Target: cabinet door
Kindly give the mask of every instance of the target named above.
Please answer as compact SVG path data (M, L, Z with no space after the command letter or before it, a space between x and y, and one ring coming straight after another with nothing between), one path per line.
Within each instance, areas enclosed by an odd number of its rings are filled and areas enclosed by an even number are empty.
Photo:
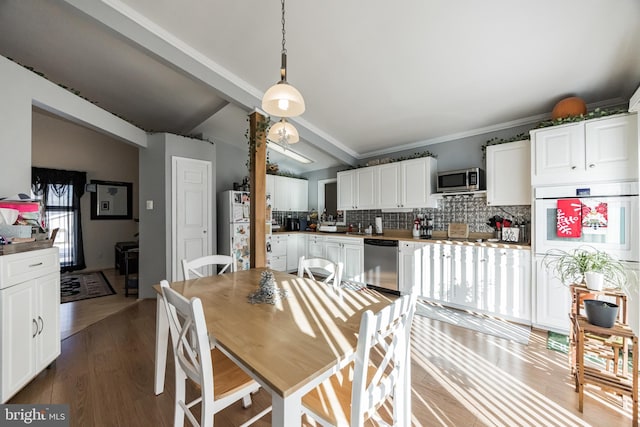
M301 179L291 179L292 186L291 191L293 196L292 205L292 210L305 212L308 211L308 181Z
M343 249L344 277L347 280L352 280L358 282L363 281L364 276L363 272L364 268L364 257L363 255L364 249L362 245L352 244L343 244Z
M398 278L399 286L399 290L402 295L410 294L414 288L420 294L422 287L422 252L423 244L402 241L399 245L399 274Z
M39 326L39 330L36 340L36 368L38 371L47 366L57 358L61 351L60 320L59 322L60 304L60 275L56 273L39 278L35 280L35 290L37 297L37 314L36 319Z
M299 258L304 255L305 251L304 238L305 236L301 234L289 234L287 237L287 271L297 271L298 267Z
M0 364L2 372L2 402L4 402L29 381L36 374L36 368L34 355L36 350L36 338L38 330L36 311L36 291L33 285L33 281L28 281L0 291L1 323L1 355Z
M377 205L376 190L376 182L377 168L373 167L364 168L358 169L356 175L356 192L355 196L356 204L356 208L360 210L367 209L375 209Z
M475 277L474 246L450 246L450 281L449 288L451 289L450 296L450 301L460 307L474 309L476 308Z
M326 259L336 263L339 262L343 262L342 255L342 243L327 241L325 245L325 251ZM345 277L346 279L346 273L344 273Z
M571 297L569 289L558 280L542 263L543 256L535 256L535 300L536 304L535 309L535 313L534 326L562 333L567 334L569 330L569 317L571 301Z
M307 246L307 252L305 256L309 258L325 258L325 243L323 239L316 236L309 236Z
M402 168L400 163L392 163L388 164L377 166L377 199L379 202L378 206L380 209L395 208L400 208L402 203L401 196Z
M447 302L449 299L449 288L451 269L450 270L451 262L450 260L451 256L450 245L440 244L430 244L429 262L426 266L425 274L423 277L423 292L425 297L436 301Z
M499 249L500 262L497 285L497 295L499 314L511 320L516 320L520 322L530 324L531 320L530 251L526 250L508 249Z
M433 189L435 169L435 159L430 157L414 159L401 162L401 184L402 190L400 207L407 208L413 208L436 207L435 202L431 197Z
M486 196L488 205L531 205L531 163L530 159L531 153L529 140L525 140L490 146L486 150L486 176L487 192Z
M560 182L571 182L581 179L584 175L585 154L584 147L584 128L583 123L565 125L532 131L532 176L531 181L532 185L556 184Z
M352 170L348 171L337 173L337 202L338 210L352 210L356 209L356 170Z
M605 181L615 179L637 179L638 175L638 154L637 117L633 115L626 115L585 122L586 146L586 169L592 180Z

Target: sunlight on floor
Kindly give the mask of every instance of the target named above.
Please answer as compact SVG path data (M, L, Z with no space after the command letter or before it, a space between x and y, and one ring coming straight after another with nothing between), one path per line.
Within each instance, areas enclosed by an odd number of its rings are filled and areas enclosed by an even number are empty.
M440 386L469 411L484 425L508 425L583 426L590 425L548 397L523 382L529 376L538 376L550 375L549 365L558 362L540 357L531 357L525 352L514 351L514 344L500 339L487 340L483 345L495 348L496 361L492 361L479 356L473 349L445 334L426 319L416 316L413 323L412 358L424 371L435 379ZM417 391L414 383L413 394L414 405L425 405L419 411L431 413L442 425L453 425L449 415L443 408L432 405L428 396ZM605 394L593 388L593 393L585 389L591 399L597 399L611 410L621 413L630 420L630 401L624 410L618 402L618 406ZM509 358L499 357L499 352L509 352ZM509 369L511 363L518 372L511 375ZM567 375L567 387L573 388L573 383ZM490 348L482 354L494 355ZM521 361L514 364L513 359Z

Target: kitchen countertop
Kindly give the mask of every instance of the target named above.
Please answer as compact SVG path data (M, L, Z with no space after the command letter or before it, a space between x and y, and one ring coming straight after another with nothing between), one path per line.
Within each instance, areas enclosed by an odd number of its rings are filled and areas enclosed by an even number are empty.
M335 232L292 231L280 230L272 232L275 234L299 234L320 235L330 237L357 237L371 239L393 240L417 242L445 244L467 246L476 246L493 247L511 249L530 249L530 244L506 242L490 242L486 240L493 237L493 233L470 233L468 239L448 239L446 231L434 231L432 239L425 239L413 238L410 230L398 229L386 229L382 235L369 235L362 233L341 231ZM476 241L479 239L483 240L480 242Z

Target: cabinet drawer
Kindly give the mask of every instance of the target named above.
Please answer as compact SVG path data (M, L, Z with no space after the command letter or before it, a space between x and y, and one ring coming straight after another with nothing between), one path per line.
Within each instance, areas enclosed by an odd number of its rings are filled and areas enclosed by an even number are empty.
M46 249L1 256L0 257L0 290L53 272L59 272L59 249L55 247Z

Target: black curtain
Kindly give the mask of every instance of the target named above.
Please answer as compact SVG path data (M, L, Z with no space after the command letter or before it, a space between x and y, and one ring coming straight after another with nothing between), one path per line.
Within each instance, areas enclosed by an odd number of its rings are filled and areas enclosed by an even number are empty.
M32 192L43 201L47 225L50 229L51 220L54 216L59 220L63 221L62 227L66 230L65 242L61 244L61 271L71 271L85 269L86 267L84 256L81 223L80 197L84 194L86 181L86 172L72 171L32 167Z

